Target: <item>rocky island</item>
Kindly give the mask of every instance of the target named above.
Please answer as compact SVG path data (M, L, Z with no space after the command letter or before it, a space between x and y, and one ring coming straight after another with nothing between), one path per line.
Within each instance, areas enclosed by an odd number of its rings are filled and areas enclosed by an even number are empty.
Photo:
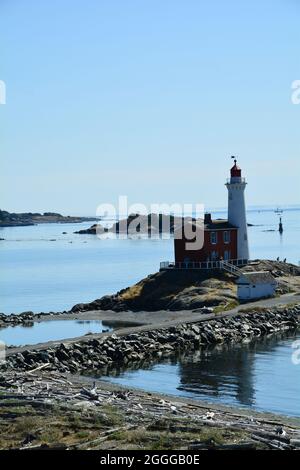
M91 234L93 235L106 233L125 234L133 235L134 234L149 234L153 235L165 233L169 233L173 234L177 227L179 227L185 222L189 220L197 220L190 217L178 217L173 215L157 214L152 213L147 215L142 215L137 213L135 214L130 214L127 218L119 220L110 227L104 227L98 223L93 225L87 229L80 230L74 233L81 234Z
M93 224L91 227L74 232L74 233L79 234L101 235L107 233L135 235L133 234L156 235L169 233L172 234L180 227L189 221L198 222L204 222L204 219L196 219L192 217L180 217L172 215L167 215L160 213L159 214L151 213L147 215L142 215L137 213L135 214L130 214L127 218L119 220L111 225L111 227L105 227L99 223ZM253 224L248 223L247 226L253 226ZM223 219L216 219L221 221Z
M231 308L238 305L237 292L235 278L232 274L219 270L183 270L171 269L158 272L143 279L136 284L120 291L113 295L108 295L89 303L83 303L77 304L72 308L72 312L95 310L111 310L119 312L128 310L135 311L143 310L147 311L168 310L176 311L201 309L211 307L216 311ZM300 291L300 268L292 264L278 261L264 260L254 260L243 268L244 272L259 271L268 271L277 279L277 294Z
M0 210L0 227L27 226L45 223L76 223L87 222L96 220L96 217L64 216L58 213L53 212L35 213L30 212L22 213L11 213L7 211Z

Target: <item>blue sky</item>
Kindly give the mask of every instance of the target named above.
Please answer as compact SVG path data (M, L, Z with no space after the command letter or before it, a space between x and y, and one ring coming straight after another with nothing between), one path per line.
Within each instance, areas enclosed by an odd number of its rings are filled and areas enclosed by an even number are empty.
M84 0L0 0L0 79L5 81L7 90L6 105L0 105L1 159L1 208L13 211L42 211L51 210L75 214L94 214L98 203L116 202L119 195L127 195L130 203L203 203L209 206L227 206L227 195L224 183L231 165L230 155L237 154L244 174L248 180L247 205L268 204L274 205L299 203L299 139L300 107L291 103L291 83L300 77L300 30L299 26L300 6L298 0L210 0Z

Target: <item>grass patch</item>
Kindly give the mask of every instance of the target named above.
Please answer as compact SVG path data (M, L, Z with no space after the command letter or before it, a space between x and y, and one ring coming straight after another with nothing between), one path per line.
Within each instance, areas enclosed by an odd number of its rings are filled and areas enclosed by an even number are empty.
M200 442L207 443L212 446L228 443L238 442L245 438L246 433L239 432L223 429L212 428L208 426L198 426L188 421L161 419L156 421L147 428L143 427L133 430L122 430L114 432L109 436L108 440L118 442L114 445L119 449L131 449L158 450L187 449L191 442Z
M170 435L165 433L161 433L158 437L153 444L150 445L149 450L166 450L170 449L170 450L174 448L174 441L170 436Z
M86 431L79 431L76 435L77 438L81 439L85 439L89 437L90 436L90 432Z
M120 299L125 300L131 300L141 295L142 290L143 286L141 284L137 284L135 285L134 285L125 290L126 291L121 294L120 295Z
M258 307L249 307L243 308L239 310L239 313L262 313L266 312L267 308L266 307L262 307L256 306Z
M225 441L224 436L224 432L223 430L207 428L204 428L200 430L199 436L199 440L203 441L204 442L213 442L217 444L223 444Z
M216 314L220 313L233 309L239 305L240 304L236 301L232 301L225 304L221 304L214 308L214 313Z
M3 406L0 410L0 449L18 448L27 445L39 445L46 444L51 445L62 444L70 446L95 439L104 431L111 430L128 423L125 412L116 405L108 404L82 411L73 406L33 407L28 404L18 407L16 402L12 402L10 406ZM139 428L123 429L114 432L94 447L101 449L117 448L121 450L132 449L159 450L188 449L191 442L207 442L211 444L236 443L246 439L248 433L203 425L189 417L177 417L165 415L157 419L151 413L137 419Z
M59 406L34 408L30 405L17 407L12 401L12 406L7 406L0 408L0 449L20 448L25 444L39 445L46 444L50 445L55 443L70 445L79 443L84 440L93 439L97 437L101 431L108 429L122 422L123 418L120 412L114 407L107 405L87 413L80 412L71 407L69 408Z
M25 417L18 418L18 420L15 425L14 427L16 432L22 434L20 435L25 435L29 433L33 432L34 429L36 425L36 420L34 417L30 416L30 417L25 416Z
M61 430L60 430L55 427L51 425L49 425L44 429L38 437L40 442L46 444L50 444L55 443L60 441L62 436Z
M96 417L96 422L103 424L107 426L113 426L120 425L124 423L124 418L123 416L117 408L117 407L108 404L101 406L101 414Z
M149 438L149 434L144 427L142 427L136 430L131 430L117 431L111 434L108 439L111 440L123 441L129 444L141 444L147 442Z

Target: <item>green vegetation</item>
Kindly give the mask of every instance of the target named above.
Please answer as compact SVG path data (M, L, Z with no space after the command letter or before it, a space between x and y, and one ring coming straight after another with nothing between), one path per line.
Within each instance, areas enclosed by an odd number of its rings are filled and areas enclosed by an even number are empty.
M118 416L118 421L122 420L117 410L113 410L110 414L110 416L99 413L95 414L89 411L77 410L71 407L59 406L32 406L25 402L20 406L13 400L3 400L0 409L0 449L18 448L28 444L33 445L41 445L45 444L49 445L56 444L68 446L82 441L97 438L100 432L110 428L112 422L116 421L115 416Z
M249 307L243 308L239 310L239 313L263 313L268 309L265 307L255 306L257 307Z
M101 407L102 415L98 416L98 420L103 424L107 425L108 426L115 426L120 425L124 423L124 418L116 406L108 405L106 404Z
M221 304L215 307L214 309L214 313L216 314L231 310L238 306L239 305L238 301L234 301L234 300L225 304Z
M236 431L208 426L195 421L189 417L175 417L168 414L164 415L159 419L155 418L149 413L137 416L136 422L131 424L132 418L128 409L126 412L116 404L105 404L87 408L62 405L48 406L27 404L26 401L10 400L3 399L0 409L0 449L10 449L26 447L42 446L66 448L120 449L143 449L147 450L188 449L190 444L196 442L207 443L211 446L222 444L245 442L249 436L246 432ZM127 419L130 415L130 425Z

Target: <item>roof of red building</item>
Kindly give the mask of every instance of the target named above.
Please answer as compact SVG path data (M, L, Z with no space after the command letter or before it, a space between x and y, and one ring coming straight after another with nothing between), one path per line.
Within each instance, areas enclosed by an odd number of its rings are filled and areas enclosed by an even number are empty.
M209 230L228 229L237 229L237 227L231 224L226 220L222 219L215 219L217 220L212 220L211 223L209 223L205 224L205 230Z
M226 220L222 219L219 219L213 220L209 223L204 224L203 220L198 219L197 221L193 220L186 221L184 225L191 224L196 228L196 226L201 229L205 228L204 229L205 231L226 230L236 230L239 228L231 224ZM181 231L181 226L176 228L178 229L174 230L176 231L180 229Z

